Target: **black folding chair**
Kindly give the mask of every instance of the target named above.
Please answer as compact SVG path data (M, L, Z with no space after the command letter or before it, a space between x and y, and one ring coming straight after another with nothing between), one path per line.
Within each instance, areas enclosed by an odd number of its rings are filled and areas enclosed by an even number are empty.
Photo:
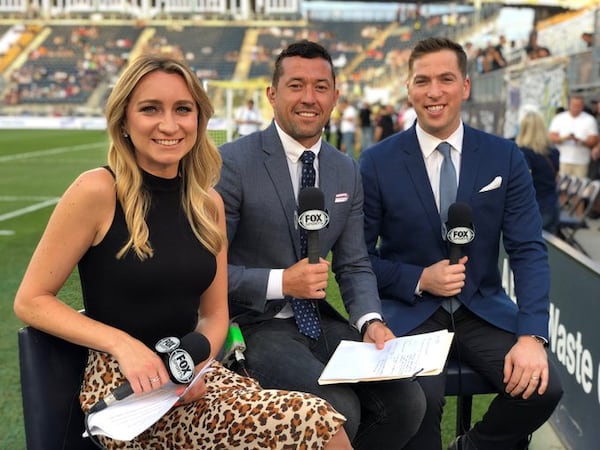
M569 175L567 180L563 180L563 186L558 186L559 192L559 203L561 210L569 210L572 205L572 199L576 196L580 189L584 180L574 175Z
M20 371L26 441L28 450L87 450L97 449L89 439L81 437L84 430L84 416L79 403L78 395L87 357L87 349L28 326L18 330L18 339Z

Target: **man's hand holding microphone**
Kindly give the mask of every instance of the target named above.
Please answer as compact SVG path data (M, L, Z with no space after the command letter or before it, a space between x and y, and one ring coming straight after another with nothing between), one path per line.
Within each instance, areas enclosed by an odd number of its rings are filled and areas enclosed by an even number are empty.
M319 231L329 224L329 217L324 205L324 194L318 187L305 187L298 194L298 210L297 225L306 233L307 243L307 256L283 271L283 291L284 295L300 299L324 299L326 295L325 291L328 281L330 263L320 256Z

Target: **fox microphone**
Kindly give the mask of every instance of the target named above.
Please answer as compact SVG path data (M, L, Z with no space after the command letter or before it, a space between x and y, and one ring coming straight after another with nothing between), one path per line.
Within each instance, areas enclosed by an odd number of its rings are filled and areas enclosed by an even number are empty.
M319 236L318 232L329 224L329 216L324 206L324 197L323 193L319 188L313 187L306 187L299 191L298 200L299 210L298 221L298 225L307 232L307 249L308 263L315 264L319 262L320 254Z
M210 354L210 343L204 335L196 332L191 332L180 339L176 337L167 337L160 340L156 343L155 348L168 370L171 379L174 383L183 384L190 382L193 378L195 365L206 359ZM100 411L104 409L116 401L121 400L133 394L133 390L130 383L127 381L113 390L105 397L94 405L87 413L90 414Z
M457 202L450 205L448 209L448 219L446 223L447 233L446 237L449 244L449 254L450 264L457 264L461 256L463 246L469 243L474 239L475 235L472 223L472 209L470 205L462 202Z

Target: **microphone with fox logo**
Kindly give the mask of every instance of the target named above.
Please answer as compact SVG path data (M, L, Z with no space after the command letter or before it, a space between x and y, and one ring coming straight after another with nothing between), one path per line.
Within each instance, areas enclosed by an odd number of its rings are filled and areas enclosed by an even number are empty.
M461 202L455 202L448 207L448 219L446 223L447 233L446 238L449 245L449 256L450 264L457 264L462 254L462 247L474 240L475 234L472 223L472 209L469 204Z
M297 222L299 226L307 232L307 250L308 262L311 264L318 264L320 256L319 231L327 226L329 222L329 216L324 205L324 194L318 187L306 187L299 191L298 200L299 209Z
M167 337L160 340L156 343L155 348L168 370L171 379L174 383L181 384L189 383L193 379L195 371L195 365L206 359L210 354L210 343L204 335L196 332L191 332L180 339L176 337ZM88 412L90 414L103 410L111 404L119 400L121 400L133 394L133 389L128 381L113 390L105 397L92 406Z

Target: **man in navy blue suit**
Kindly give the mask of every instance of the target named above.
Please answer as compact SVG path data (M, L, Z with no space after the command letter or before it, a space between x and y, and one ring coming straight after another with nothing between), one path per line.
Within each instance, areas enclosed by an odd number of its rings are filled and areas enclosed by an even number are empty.
M470 93L466 54L460 45L445 38L429 38L417 43L409 59L408 96L417 113L417 121L410 129L394 135L365 151L361 156L360 165L364 188L365 237L383 305L385 318L396 335L414 334L446 328L455 331L454 350L462 361L466 362L497 387L498 393L485 416L470 431L453 442L449 449L526 449L529 435L546 421L560 400L562 389L554 368L549 364L545 347L548 337L550 270L532 181L522 154L513 142L469 127L461 121L461 106ZM419 431L405 448L435 450L441 449L440 422L444 401L445 373L439 376L418 378L429 402L426 414ZM456 201L470 205L475 236L454 264L450 263L440 200L449 195ZM514 274L516 303L502 289L498 260L501 235ZM452 169L450 177L441 175L443 164ZM447 180L453 178L454 192L449 192ZM441 153L444 146L449 149L450 161Z

